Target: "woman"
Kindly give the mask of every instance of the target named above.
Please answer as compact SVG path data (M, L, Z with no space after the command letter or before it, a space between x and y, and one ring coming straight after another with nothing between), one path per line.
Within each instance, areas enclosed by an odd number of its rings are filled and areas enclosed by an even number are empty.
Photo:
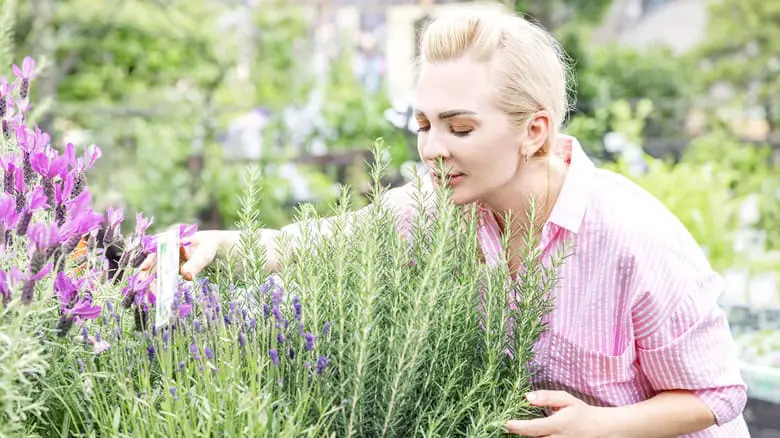
M533 195L544 201L541 246L550 249L565 239L574 239L575 251L562 268L549 330L539 341L536 360L541 370L533 377L536 391L527 395L532 404L546 408L548 417L507 423L507 432L523 435L558 437L749 437L741 412L746 401L745 387L741 379L727 322L716 301L722 283L688 232L658 201L623 177L595 168L575 139L559 134L567 107L566 69L558 45L548 33L521 18L492 11L445 16L431 23L423 35L416 101L416 116L419 127L418 148L421 158L433 170L442 159L456 204L479 203L483 221L478 237L486 263L508 263L516 269L518 260L501 252L500 235L526 228L527 200ZM180 271L188 280L239 239L235 231L204 231L194 236ZM401 228L408 229L413 202L410 186L390 190L384 200L399 213ZM264 236L270 268L276 267L274 239L278 231L268 230ZM510 250L519 248L523 242L510 240ZM296 232L301 224L292 224L284 230ZM432 183L439 184L444 179L432 174ZM500 219L513 212L511 224Z

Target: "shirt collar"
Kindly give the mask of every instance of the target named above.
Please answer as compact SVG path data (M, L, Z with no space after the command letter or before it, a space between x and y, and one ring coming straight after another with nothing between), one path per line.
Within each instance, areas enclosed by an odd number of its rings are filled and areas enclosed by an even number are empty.
M585 153L577 139L571 136L561 134L554 152L560 155L565 159L571 159L560 193L549 218L549 222L570 231L575 234L579 232L587 207L594 184L594 174L595 166L591 159Z

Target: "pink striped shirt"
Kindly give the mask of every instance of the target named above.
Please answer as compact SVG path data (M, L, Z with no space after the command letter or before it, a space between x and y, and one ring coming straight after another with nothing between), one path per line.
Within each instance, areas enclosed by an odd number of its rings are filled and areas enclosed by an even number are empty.
M717 420L717 425L687 437L750 437L742 413L746 401L746 389L740 374L734 345L725 315L716 302L722 287L722 280L711 268L699 246L683 226L659 201L624 177L595 167L573 137L563 137L559 152L569 159L569 168L561 193L542 232L540 244L548 255L566 239L573 239L574 252L561 268L560 281L554 293L555 309L550 316L548 329L536 346L534 386L538 389L564 390L593 405L618 406L633 404L652 397L661 391L675 389L690 390L711 409ZM493 214L486 212L478 235L488 264L504 263L499 227Z

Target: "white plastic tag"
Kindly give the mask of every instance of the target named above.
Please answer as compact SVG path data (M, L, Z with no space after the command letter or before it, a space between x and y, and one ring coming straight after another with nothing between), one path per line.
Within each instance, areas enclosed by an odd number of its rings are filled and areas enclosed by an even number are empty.
M168 324L171 317L173 300L178 287L179 271L179 239L178 230L167 232L158 236L156 265L157 271L156 311L155 326L159 328Z

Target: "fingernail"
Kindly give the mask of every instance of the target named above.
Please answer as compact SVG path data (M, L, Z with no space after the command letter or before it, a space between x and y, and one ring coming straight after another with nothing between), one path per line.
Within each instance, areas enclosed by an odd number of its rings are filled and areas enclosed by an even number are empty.
M528 393L527 392L526 397L529 402L535 402L537 399L538 398L536 394L534 393Z

